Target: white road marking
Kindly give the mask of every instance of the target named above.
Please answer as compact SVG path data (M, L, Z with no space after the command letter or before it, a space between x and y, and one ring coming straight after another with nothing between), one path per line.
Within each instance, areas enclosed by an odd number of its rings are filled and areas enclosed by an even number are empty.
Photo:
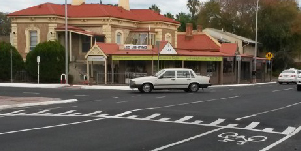
M198 120L195 121L190 124L200 124L204 121Z
M73 125L85 123L96 121L102 120L105 118L97 118L99 119L89 120L78 122L77 122L66 124L61 124L49 126L40 127L40 128L25 129L16 131L12 131L0 133L0 135L10 134L22 132L26 132L36 130L46 129L60 127L71 125Z
M284 107L282 107L275 109L271 110L258 113L252 115L246 116L240 118L234 119L239 121L240 120L249 118L259 116L257 115L267 114L268 113L277 111L289 108L295 106L299 105L300 103L301 105L301 102L296 103L292 104L291 104Z
M7 114L14 114L19 113L25 111L23 110L17 110L19 111L15 111Z
M73 96L80 97L84 97L89 95L75 95Z
M83 116L89 116L97 114L102 113L102 111L94 111L96 112L86 114Z
M120 97L113 97L114 99L118 99Z
M161 115L161 114L156 113L158 114L153 114L145 118L147 120L148 120L152 119Z
M174 122L178 123L181 123L186 121L194 117L192 116L186 116L182 118Z
M42 114L47 112L51 110L43 110L41 111L33 114Z
M41 93L31 92L23 92L23 94L30 94L39 95Z
M161 99L166 97L167 96L163 96L159 97L156 97L157 99Z
M56 114L59 115L64 115L72 113L76 111L77 110L72 110L62 113Z
M286 91L294 89L292 88L287 88L289 89L283 89Z
M291 137L297 134L301 131L301 125L300 127L295 130L295 131L281 139L272 144L261 150L259 151L267 151L271 149L276 146L285 141Z
M274 128L266 128L262 130L264 131L262 132L266 132L269 133L273 132Z
M253 122L247 126L246 125L246 129L253 129L257 127L260 123L261 122Z
M118 102L115 102L119 104L120 103L125 103L129 101L122 101Z
M228 98L221 98L221 100L226 100Z
M171 119L169 118L162 118L157 121L163 122L165 122Z
M186 142L192 141L193 140L207 135L221 130L225 128L219 128L217 129L213 129L215 130L208 131L204 133L191 137L177 142L163 146L159 148L157 148L151 151L160 151L174 146L185 143Z
M279 92L281 90L273 90L272 92L274 93L275 92Z
M284 132L283 130L282 134L287 135L288 135L294 132L296 129L295 127L288 127Z
M218 125L225 121L225 119L219 119L215 121L209 124L209 125L214 126Z
M130 114L133 112L131 111L126 111L126 112L115 115L117 117L119 117Z

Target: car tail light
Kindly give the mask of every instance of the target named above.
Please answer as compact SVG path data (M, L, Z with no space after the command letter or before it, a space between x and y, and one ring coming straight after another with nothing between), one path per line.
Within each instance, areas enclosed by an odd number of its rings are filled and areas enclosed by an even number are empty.
M282 77L282 75L279 75L279 77Z
M291 75L291 77L297 77L295 75Z

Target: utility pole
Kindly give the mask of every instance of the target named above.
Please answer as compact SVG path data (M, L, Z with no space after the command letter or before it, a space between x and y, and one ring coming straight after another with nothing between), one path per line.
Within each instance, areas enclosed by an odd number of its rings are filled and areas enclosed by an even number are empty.
M68 74L69 76L68 71L68 20L67 5L67 0L65 0L65 49L66 53L65 58L65 66L66 64L65 68L66 72L66 78L65 76L66 80L66 84L68 84Z
M12 49L10 49L11 55L11 83L13 83L13 67L12 54Z
M257 58L258 44L258 14L259 4L259 0L257 0L256 13L256 39L255 48L254 63L254 70L253 72L254 76L253 74L254 78L254 83L257 83L256 80L257 77L256 76L257 72L256 74L257 68Z

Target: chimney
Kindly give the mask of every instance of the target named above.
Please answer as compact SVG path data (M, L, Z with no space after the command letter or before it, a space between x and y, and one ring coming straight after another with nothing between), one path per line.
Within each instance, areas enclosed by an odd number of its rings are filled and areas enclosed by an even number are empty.
M192 37L193 24L191 23L187 23L186 26L186 39L188 37Z
M201 25L197 25L197 31L198 33L202 32L202 26Z
M124 8L124 9L129 11L130 9L129 0L119 0L119 2L118 6Z
M72 0L71 6L72 5L73 6L77 6L81 5L85 3L85 0Z

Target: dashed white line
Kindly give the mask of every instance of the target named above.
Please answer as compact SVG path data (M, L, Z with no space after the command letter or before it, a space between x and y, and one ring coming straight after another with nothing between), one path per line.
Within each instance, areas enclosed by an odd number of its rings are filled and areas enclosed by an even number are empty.
M277 111L292 107L297 105L301 104L301 102L297 102L299 103L293 103L295 104L288 105L284 107L282 107L275 109L271 110L258 113L247 116L246 116L239 118L235 119L239 121L240 120L249 118L264 114L267 114L268 113Z
M295 130L295 131L281 139L272 144L261 150L259 151L267 151L271 149L276 146L285 141L291 137L297 134L301 131L301 125L300 127Z
M41 93L31 92L23 92L23 94L30 94L39 95Z
M166 97L167 96L163 96L159 97L156 97L157 99L161 99Z
M274 92L279 92L281 90L274 90L271 92L276 93Z
M294 88L287 88L289 89L284 89L284 91L292 90Z
M120 102L115 102L119 104L120 103L127 103L129 101L118 101Z
M174 146L185 143L186 142L192 141L193 140L207 135L221 130L225 128L219 128L217 129L216 129L200 134L186 139L170 144L163 146L159 148L157 148L151 151L160 151Z

